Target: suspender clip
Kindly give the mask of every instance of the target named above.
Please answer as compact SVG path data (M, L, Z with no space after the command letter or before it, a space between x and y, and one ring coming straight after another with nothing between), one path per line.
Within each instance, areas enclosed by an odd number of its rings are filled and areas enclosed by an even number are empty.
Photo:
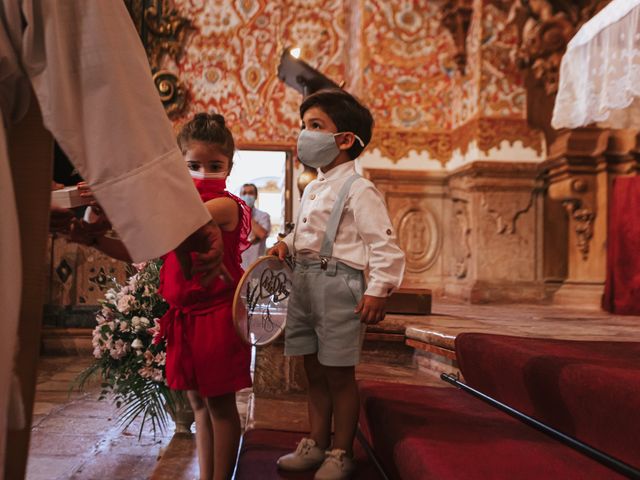
M321 265L320 265L322 270L327 270L328 264L328 258L324 257L321 257L320 260Z

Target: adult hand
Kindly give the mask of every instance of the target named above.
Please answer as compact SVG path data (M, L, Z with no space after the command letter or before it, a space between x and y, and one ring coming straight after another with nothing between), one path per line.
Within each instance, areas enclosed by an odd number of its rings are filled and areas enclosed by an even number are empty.
M90 188L87 183L83 181L77 184L78 191L81 197L89 202L89 205L93 206L98 205L92 192Z
M376 324L380 322L384 319L386 312L385 310L386 306L387 298L381 297L376 297L368 295L364 295L355 310L355 313L360 313L360 322L367 324Z
M207 286L212 280L221 274L231 281L231 277L222 263L223 259L223 251L224 247L221 230L212 220L201 227L192 234L175 249L183 274L186 279L190 279L194 274L202 273L201 282L202 286ZM195 264L192 263L191 252L196 252L195 259Z
M285 260L289 253L287 244L281 241L277 243L267 251L267 255L274 256L278 257L281 261L285 261Z

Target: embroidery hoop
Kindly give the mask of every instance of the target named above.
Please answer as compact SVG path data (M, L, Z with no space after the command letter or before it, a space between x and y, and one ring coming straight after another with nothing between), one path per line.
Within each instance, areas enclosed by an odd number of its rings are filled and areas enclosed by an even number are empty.
M233 306L233 322L237 333L244 342L253 346L265 346L275 341L284 331L293 272L287 262L283 262L273 256L264 256L259 258L246 270L239 283L234 295Z

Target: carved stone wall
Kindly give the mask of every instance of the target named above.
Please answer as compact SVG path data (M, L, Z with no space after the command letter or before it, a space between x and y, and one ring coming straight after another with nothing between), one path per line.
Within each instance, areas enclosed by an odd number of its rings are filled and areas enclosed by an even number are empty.
M542 239L543 197L536 164L496 162L476 162L452 172L448 180L448 200L451 213L448 219L447 242L451 247L446 251L446 277L444 283L445 294L473 302L542 300L546 297L542 267Z
M366 177L373 181L384 195L389 211L390 217L398 236L398 242L406 255L406 270L403 286L416 288L421 287L430 288L436 293L442 290L442 282L444 274L444 260L443 249L445 242L446 203L445 194L446 174L433 172L398 171L379 169L369 169L364 172Z
M398 235L398 242L405 252L407 261L404 287L430 287L435 294L442 294L473 302L542 300L548 298L543 269L543 235L544 195L537 165L533 163L475 162L449 174L375 169L366 170L365 174L384 193L390 215Z

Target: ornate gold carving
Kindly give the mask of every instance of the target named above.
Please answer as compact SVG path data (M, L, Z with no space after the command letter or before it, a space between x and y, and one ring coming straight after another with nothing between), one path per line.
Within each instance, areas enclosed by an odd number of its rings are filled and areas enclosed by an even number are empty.
M392 129L387 129L376 131L372 140L370 148L378 148L382 154L395 162L408 155L412 149L419 153L423 152L427 152L444 166L451 157L452 150L451 143L451 136L450 132L430 132L412 131Z
M189 19L180 16L169 0L124 0L138 30L145 47L156 85L168 115L172 117L178 115L185 107L187 98L186 89L175 74L162 69L162 60L168 55L172 60L177 61L182 53L188 31L191 29L191 23Z
M460 71L464 74L466 66L467 60L466 41L473 14L473 9L472 0L448 0L443 7L442 20L443 26L449 30L453 38L456 50L453 58L455 63Z
M469 145L475 139L479 150L487 154L493 148L499 148L503 140L511 144L517 141L522 142L524 148L533 148L539 156L543 154L543 146L542 139L539 132L531 128L525 120L521 119L495 118L480 118L471 121L455 130L452 135L452 145L454 150L459 149L462 154L467 154Z
M453 198L453 224L454 252L453 256L454 266L454 274L456 278L461 279L466 277L468 273L468 262L471 257L470 238L471 231L469 215L466 201L459 199Z
M434 215L427 208L416 205L413 205L403 211L398 212L397 230L399 243L406 255L407 267L407 272L418 273L423 272L429 268L437 258L440 241L440 237L436 220Z
M579 200L572 199L562 202L575 223L576 244L582 255L582 259L586 261L588 259L590 248L590 242L593 236L594 230L595 213L591 209L583 207Z
M487 155L492 148L499 148L501 144L505 140L511 144L517 141L522 142L524 148L533 148L539 155L543 155L543 144L541 134L529 126L526 120L520 119L498 118L476 118L454 130L449 132L444 131L428 132L387 129L383 131L376 131L369 147L379 149L381 154L396 162L405 157L413 150L419 153L426 152L444 166L450 160L454 150L460 150L462 154L466 154L471 143L475 140L479 149Z
M565 51L567 44L581 26L607 4L611 0L576 0L572 1L562 0L518 0L511 5L509 15L510 23L516 26L518 37L518 48L515 54L515 59L519 67L523 69L529 69L536 81L542 84L547 95L553 95L557 94L560 62ZM506 2L499 0L492 1L499 8L506 8Z
M304 166L304 170L298 177L297 181L297 185L301 198L307 185L312 181L317 178L317 171L314 169L305 165Z
M177 116L184 108L186 104L186 92L184 87L176 75L166 70L161 70L156 72L153 76L154 83L160 95L161 100L169 117Z

